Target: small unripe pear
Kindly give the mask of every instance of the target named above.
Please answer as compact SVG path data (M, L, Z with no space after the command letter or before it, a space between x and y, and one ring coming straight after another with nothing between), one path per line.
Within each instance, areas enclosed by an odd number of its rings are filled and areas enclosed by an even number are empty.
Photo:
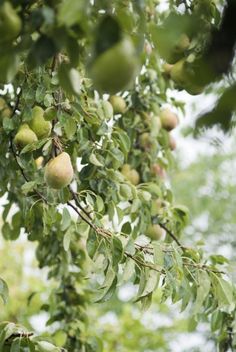
M164 231L160 226L159 224L151 224L153 225L149 225L146 231L146 235L152 239L153 240L159 240L163 237L164 233Z
M74 173L69 154L65 152L63 152L57 156L53 159L50 160L45 167L45 172L44 177L47 184L52 188L56 189L60 189L65 187L70 184L73 178L74 174Z
M139 183L140 179L139 173L134 169L131 169L131 166L128 164L124 164L122 168L121 172L125 177L128 181L130 181L133 185L137 185Z
M113 107L114 113L117 114L121 114L125 113L127 106L125 101L122 97L114 95L109 98L109 100L110 102Z
M14 142L18 147L23 148L27 145L37 141L38 139L35 133L29 128L28 124L22 124L19 128L19 129L16 135L15 134Z
M176 114L172 112L169 108L165 108L160 112L160 116L162 127L168 131L170 131L175 128L178 124L178 118Z
M49 136L50 135L52 126L50 122L45 120L44 117L44 111L41 107L37 106L35 106L32 111L33 118L32 119L29 123L31 129L34 131L38 138L39 139L45 138Z
M139 138L139 143L142 148L147 151L151 149L152 143L150 135L148 132L145 132L141 134Z

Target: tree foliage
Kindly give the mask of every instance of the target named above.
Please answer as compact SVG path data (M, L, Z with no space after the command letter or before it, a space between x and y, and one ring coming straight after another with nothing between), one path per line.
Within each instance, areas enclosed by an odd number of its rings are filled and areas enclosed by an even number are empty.
M40 268L48 267L48 278L56 280L57 286L42 307L50 316L47 325L57 324L54 333L62 332L65 336L62 348L75 351L103 351L102 341L87 327L92 324L87 313L87 305L110 301L118 286L130 281L137 289L136 302L140 302L145 310L150 306L153 293L158 287L162 301L180 302L182 312L190 305L195 323L209 317L215 330L221 330L219 342L220 352L236 344L232 338L235 307L235 290L226 273L225 263L203 252L196 242L190 248L181 243L181 235L188 221L188 208L175 203L165 176L174 165L173 149L174 145L170 132L178 123L178 115L183 109L183 104L169 97L168 91L173 88L186 90L191 94L199 94L210 83L223 78L221 73L228 73L233 57L229 55L227 69L219 70L221 59L215 54L216 61L209 72L206 68L215 39L224 30L231 2L223 10L211 1L202 0L169 2L168 11L161 12L158 1L89 1L85 0L43 1L19 1L1 1L0 14L2 28L0 69L1 95L0 107L1 111L1 175L0 192L8 201L4 204L2 234L6 240L16 240L23 231L27 234L28 240L37 242L36 256ZM11 351L56 351L60 349L39 339L12 323L4 322L1 327L0 344ZM7 286L3 277L0 287L0 295L7 300ZM123 103L118 106L114 104L114 93ZM229 43L233 51L234 40Z

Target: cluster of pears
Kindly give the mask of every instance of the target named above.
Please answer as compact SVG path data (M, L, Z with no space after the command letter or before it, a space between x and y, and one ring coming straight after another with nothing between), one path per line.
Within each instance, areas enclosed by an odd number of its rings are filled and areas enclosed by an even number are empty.
M147 151L150 150L152 143L152 139L151 135L156 136L158 135L161 128L165 129L168 132L169 132L176 128L179 122L178 120L178 116L168 108L165 108L160 111L159 116L153 116L152 118L146 117L146 122L148 123L151 133L147 132L142 133L139 138L139 144L143 149ZM169 146L173 151L176 147L176 143L175 140L172 135L168 133L169 142Z
M22 23L20 18L10 2L8 1L2 1L0 7L0 31L1 35L0 38L0 42L1 44L9 42L9 43L13 40L18 36L20 32L22 27Z
M194 83L195 79L195 74L191 64L186 59L185 54L188 49L190 45L190 39L184 32L180 37L179 41L173 51L177 55L172 55L163 66L164 73L169 77L175 82L177 86L186 90L190 94L194 95L199 94L203 91L204 87L201 87Z
M11 117L12 112L11 108L7 105L6 101L1 97L0 98L0 115L3 120L3 118L7 118Z
M16 145L20 148L24 148L27 145L38 141L49 136L51 132L52 126L50 121L46 121L44 117L44 110L39 106L35 106L32 110L32 119L28 122L30 123L25 123L21 124L15 136L14 141Z

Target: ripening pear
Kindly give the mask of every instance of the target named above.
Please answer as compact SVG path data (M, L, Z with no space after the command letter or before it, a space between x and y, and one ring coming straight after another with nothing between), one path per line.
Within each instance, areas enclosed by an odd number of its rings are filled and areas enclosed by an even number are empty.
M35 106L32 110L32 119L29 123L30 128L34 131L38 138L38 139L42 139L47 137L50 135L52 126L50 122L45 120L44 117L44 111L41 107L37 106Z
M14 142L18 147L23 148L27 145L37 141L38 139L35 133L30 129L28 124L25 123L20 126L18 131L16 135L15 134Z
M140 177L138 172L137 171L137 170L130 168L132 167L128 164L124 164L122 168L121 172L125 177L128 181L134 185L137 185L140 181Z
M161 109L160 116L162 127L168 131L170 131L175 128L178 124L178 118L176 114L172 112L169 108L166 108L162 110Z
M5 1L1 4L0 9L0 34L1 32L0 39L0 44L4 43L8 41L10 42L11 41L19 35L22 25L21 19L20 18L13 7L9 1Z
M56 189L60 189L65 187L70 184L73 178L74 174L74 173L69 154L65 152L63 152L57 156L49 161L46 165L45 168L45 172L44 176L45 180L49 187Z
M114 95L109 98L109 100L110 102L113 107L114 113L117 114L121 114L125 113L127 106L125 101L124 98L123 98L119 96Z

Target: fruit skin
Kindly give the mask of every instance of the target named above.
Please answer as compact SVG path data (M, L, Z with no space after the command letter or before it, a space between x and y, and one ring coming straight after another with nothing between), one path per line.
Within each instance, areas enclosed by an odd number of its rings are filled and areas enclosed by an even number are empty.
M52 126L50 122L45 120L44 117L44 111L41 107L37 106L36 106L32 109L32 113L33 117L31 121L29 123L30 128L34 131L38 138L39 139L45 138L49 136L50 135Z
M20 17L17 14L15 10L12 6L10 2L6 1L0 6L0 31L1 35L0 38L0 42L1 44L5 42L10 41L9 42L18 36L20 32L22 25Z
M90 77L92 78L95 88L101 92L112 94L114 94L125 89L129 87L134 80L139 70L139 61L137 57L136 50L130 38L124 38L118 42L110 48L98 56L94 61L89 71Z
M159 224L151 224L153 225L149 225L146 231L146 234L150 239L155 240L160 240L163 236L164 235L164 231L160 226Z
M133 185L137 185L140 181L140 177L138 172L134 169L133 170L129 164L124 164L122 168L121 172L125 177L128 181L130 181Z
M32 143L38 141L38 139L35 133L30 129L28 124L25 123L20 126L18 131L16 135L15 134L14 142L18 147L23 148L27 145Z
M65 152L63 152L57 156L53 159L52 159L46 164L44 178L49 187L56 189L60 189L65 187L70 184L73 178L74 174L74 173L69 154Z
M165 108L160 112L160 116L162 127L168 131L170 131L174 129L178 124L178 118L176 114L172 112L169 108Z
M109 98L109 101L113 107L114 113L117 114L124 114L127 108L126 102L125 101L122 97L114 95Z

